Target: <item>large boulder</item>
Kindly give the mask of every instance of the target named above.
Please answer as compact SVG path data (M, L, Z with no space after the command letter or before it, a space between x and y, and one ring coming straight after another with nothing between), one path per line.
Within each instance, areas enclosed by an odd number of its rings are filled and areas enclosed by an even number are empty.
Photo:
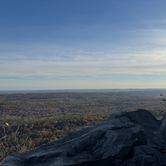
M165 143L162 139L160 135L160 131L161 121L156 120L156 118L149 112L145 110L139 110L134 112L117 112L113 114L109 117L107 121L103 122L91 127L85 127L75 131L56 141L43 146L33 151L25 153L12 155L7 157L0 165L1 166L121 166L119 165L126 166L162 166L166 165L166 157L164 153L163 153L166 148Z

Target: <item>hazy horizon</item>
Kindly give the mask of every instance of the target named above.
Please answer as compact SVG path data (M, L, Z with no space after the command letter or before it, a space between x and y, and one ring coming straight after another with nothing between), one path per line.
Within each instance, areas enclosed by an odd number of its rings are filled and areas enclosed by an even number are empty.
M164 91L166 90L166 89L150 89L152 88L146 89L134 89L128 88L130 89L46 89L40 90L42 89L34 90L0 90L0 94L10 94L25 93L58 93L65 92L63 93L68 92L81 92L79 93L84 92L82 93L91 92L102 92L106 93L113 92L131 92L138 91L136 92L141 91L155 91L153 90L158 91L156 90L161 91L165 90Z

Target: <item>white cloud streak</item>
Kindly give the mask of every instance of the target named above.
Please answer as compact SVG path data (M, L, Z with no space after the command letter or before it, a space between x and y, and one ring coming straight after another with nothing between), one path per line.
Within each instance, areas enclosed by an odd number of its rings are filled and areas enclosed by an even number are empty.
M81 62L59 62L61 63L53 62L33 61L29 61L17 62L13 63L11 62L7 64L1 64L0 69L0 76L3 77L12 77L17 76L21 77L34 76L87 76L100 75L121 74L156 74L166 73L166 63L160 62L157 65L155 61L148 62L147 60L143 63L138 63L133 60L127 61L128 60L117 61L113 60L112 62L96 62L92 63L92 62L87 63Z
M0 51L0 77L11 77L18 76L18 77L35 76L91 76L117 74L159 74L166 73L166 30L154 28L152 29L139 29L131 33L136 34L137 38L136 39L132 38L128 40L123 42L122 45L108 48L109 44L107 44L107 48L105 51L102 47L99 49L95 50L94 46L92 49L79 46L77 50L75 47L70 48L70 45L58 46L53 44L41 44L29 45L28 47L22 46L17 45L13 46L13 51L10 52L6 51ZM17 50L20 46L20 51L18 52ZM7 48L3 47L7 50Z

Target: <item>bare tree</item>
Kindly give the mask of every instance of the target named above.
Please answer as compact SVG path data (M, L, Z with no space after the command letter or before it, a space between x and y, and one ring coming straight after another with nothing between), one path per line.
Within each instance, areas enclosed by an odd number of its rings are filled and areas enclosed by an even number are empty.
M160 129L161 136L164 141L166 142L166 113L164 113L163 120L162 118L162 123ZM166 109L165 104L166 104L166 100L163 94L160 94L160 99L159 97L160 103L161 105L162 103L163 110L160 112L165 112Z

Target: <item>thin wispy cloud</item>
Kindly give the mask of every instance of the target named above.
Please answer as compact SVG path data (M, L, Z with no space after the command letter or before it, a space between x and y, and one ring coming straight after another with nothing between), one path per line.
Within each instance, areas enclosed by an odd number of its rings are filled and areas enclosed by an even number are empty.
M91 62L87 63L79 62L58 62L60 63L55 62L33 61L25 61L12 63L8 63L8 65L4 64L1 64L0 69L1 71L0 76L4 77L17 76L21 77L24 76L81 76L90 76L97 75L102 76L100 75L121 74L136 74L134 75L143 74L161 74L166 72L166 62L160 61L156 65L156 60L150 62L146 59L141 60L145 62L138 63L137 61L131 60L125 60L127 61L119 60L118 61L114 60L109 62Z

